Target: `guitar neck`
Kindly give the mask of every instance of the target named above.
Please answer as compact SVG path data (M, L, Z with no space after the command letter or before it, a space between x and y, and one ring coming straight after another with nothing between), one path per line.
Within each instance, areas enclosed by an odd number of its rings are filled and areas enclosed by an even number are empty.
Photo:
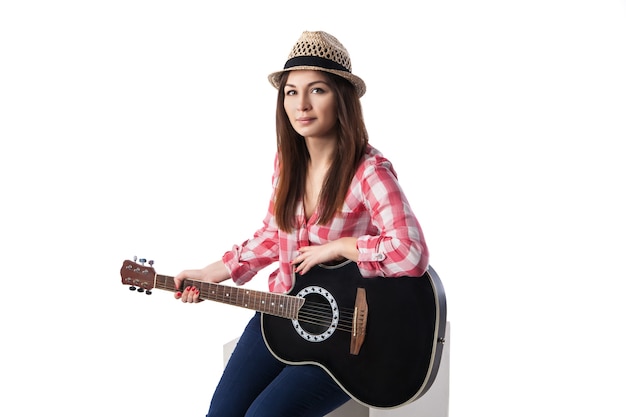
M207 282L188 280L184 280L180 287L183 288L190 286L197 287L200 291L200 298L204 300L214 301L253 310L275 316L291 319L297 319L298 312L304 303L304 298L288 295L259 291ZM175 284L173 277L157 274L155 281L155 288L173 292L179 291Z

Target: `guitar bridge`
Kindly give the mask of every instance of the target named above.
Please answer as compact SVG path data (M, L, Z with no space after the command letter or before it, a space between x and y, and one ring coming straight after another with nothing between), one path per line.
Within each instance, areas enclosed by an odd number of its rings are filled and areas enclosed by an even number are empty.
M358 288L356 297L353 317L351 337L350 354L354 355L358 355L361 347L364 341L368 312L368 307L366 297L366 293L364 288Z

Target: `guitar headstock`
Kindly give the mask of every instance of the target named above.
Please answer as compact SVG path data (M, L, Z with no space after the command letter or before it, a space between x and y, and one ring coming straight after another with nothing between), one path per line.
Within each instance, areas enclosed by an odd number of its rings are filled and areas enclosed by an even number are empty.
M145 292L149 295L154 287L155 286L156 274L155 270L152 266L154 261L148 261L149 266L145 266L146 259L139 259L139 263L128 260L124 261L120 272L123 285L130 285L130 290L136 290L139 292Z

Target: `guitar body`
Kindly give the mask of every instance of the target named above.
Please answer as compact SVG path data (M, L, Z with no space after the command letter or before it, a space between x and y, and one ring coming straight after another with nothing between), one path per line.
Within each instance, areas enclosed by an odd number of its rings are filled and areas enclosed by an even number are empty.
M339 328L344 316L351 317L354 311L357 288L364 288L369 312L365 337L358 354L350 354L352 334L348 331L335 331L326 338L323 325L318 329L305 323L297 323L293 320L266 314L262 314L262 328L265 341L272 354L285 363L295 365L312 364L324 368L348 394L358 402L373 408L389 408L404 405L422 396L430 387L436 376L443 348L446 317L446 303L442 284L432 267L421 277L380 278L363 278L354 262L346 262L337 266L318 266L302 276L296 275L294 286L289 294L297 295L307 288L322 288L331 294L338 307L332 313L338 315ZM314 295L306 298L302 311L310 304L315 306L327 303L323 296ZM306 327L303 335L299 326ZM313 340L318 332L321 337Z

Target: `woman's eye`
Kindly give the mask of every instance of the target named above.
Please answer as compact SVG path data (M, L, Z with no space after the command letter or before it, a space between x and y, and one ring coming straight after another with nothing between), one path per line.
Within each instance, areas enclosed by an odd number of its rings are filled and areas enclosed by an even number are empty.
M316 87L311 90L312 93L322 93L325 91L322 88Z
M287 90L285 93L286 97L287 96L295 95L295 91L293 90Z

